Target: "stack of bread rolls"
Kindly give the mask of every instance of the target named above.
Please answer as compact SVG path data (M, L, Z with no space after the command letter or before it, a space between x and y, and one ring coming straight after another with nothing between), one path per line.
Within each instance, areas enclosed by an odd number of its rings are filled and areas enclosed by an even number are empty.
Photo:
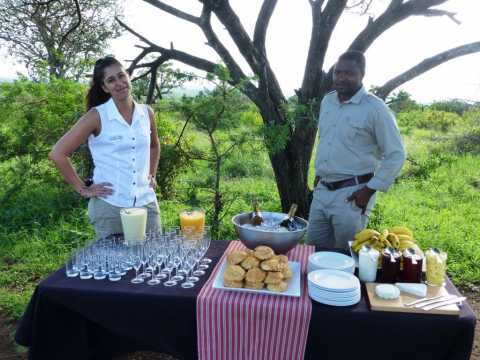
M275 255L274 251L268 246L259 246L252 250L248 249L233 251L227 255L227 267L224 273L224 286L234 288L245 288L257 290L261 290L265 287L269 290L278 292L282 292L287 289L289 280L292 276L292 272L288 264L288 257L284 255Z

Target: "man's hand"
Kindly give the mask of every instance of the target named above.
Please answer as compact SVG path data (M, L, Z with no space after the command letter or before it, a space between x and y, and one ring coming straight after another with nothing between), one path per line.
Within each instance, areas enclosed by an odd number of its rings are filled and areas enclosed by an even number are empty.
M352 194L345 200L346 202L355 201L356 206L362 209L362 214L364 214L366 210L367 205L371 197L376 191L376 190L368 188L367 186L364 187L356 191Z

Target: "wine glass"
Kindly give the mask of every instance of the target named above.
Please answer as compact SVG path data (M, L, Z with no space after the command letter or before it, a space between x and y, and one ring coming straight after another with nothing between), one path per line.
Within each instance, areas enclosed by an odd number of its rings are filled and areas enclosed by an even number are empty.
M140 278L138 272L142 264L142 257L143 251L142 247L143 247L141 243L137 243L132 245L131 244L130 248L132 255L131 260L132 258L132 265L135 271L135 276L131 281L131 283L135 284L139 284L144 282L144 279Z

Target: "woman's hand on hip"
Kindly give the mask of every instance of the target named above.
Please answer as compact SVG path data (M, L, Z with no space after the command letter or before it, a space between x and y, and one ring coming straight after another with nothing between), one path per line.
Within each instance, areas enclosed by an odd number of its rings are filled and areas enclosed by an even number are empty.
M89 186L83 186L79 191L80 195L85 198L100 197L106 197L113 194L112 184L107 182L101 182L103 183L93 184Z
M151 175L149 175L148 178L149 182L149 186L155 190L157 186L157 182L155 176Z

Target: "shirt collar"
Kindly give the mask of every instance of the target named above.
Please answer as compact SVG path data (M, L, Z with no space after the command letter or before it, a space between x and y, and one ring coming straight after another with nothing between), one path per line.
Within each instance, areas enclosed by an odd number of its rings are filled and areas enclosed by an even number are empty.
M364 86L363 86L355 93L356 94L349 99L349 100L342 102L338 99L338 94L336 94L336 101L340 104L348 104L346 103L360 104L361 100L362 100L363 96L367 94L367 92Z
M127 125L129 125L120 113L112 97L105 103L107 107L108 118L111 120L116 120ZM134 111L132 117L132 124L133 126L138 108L137 103L134 100Z

